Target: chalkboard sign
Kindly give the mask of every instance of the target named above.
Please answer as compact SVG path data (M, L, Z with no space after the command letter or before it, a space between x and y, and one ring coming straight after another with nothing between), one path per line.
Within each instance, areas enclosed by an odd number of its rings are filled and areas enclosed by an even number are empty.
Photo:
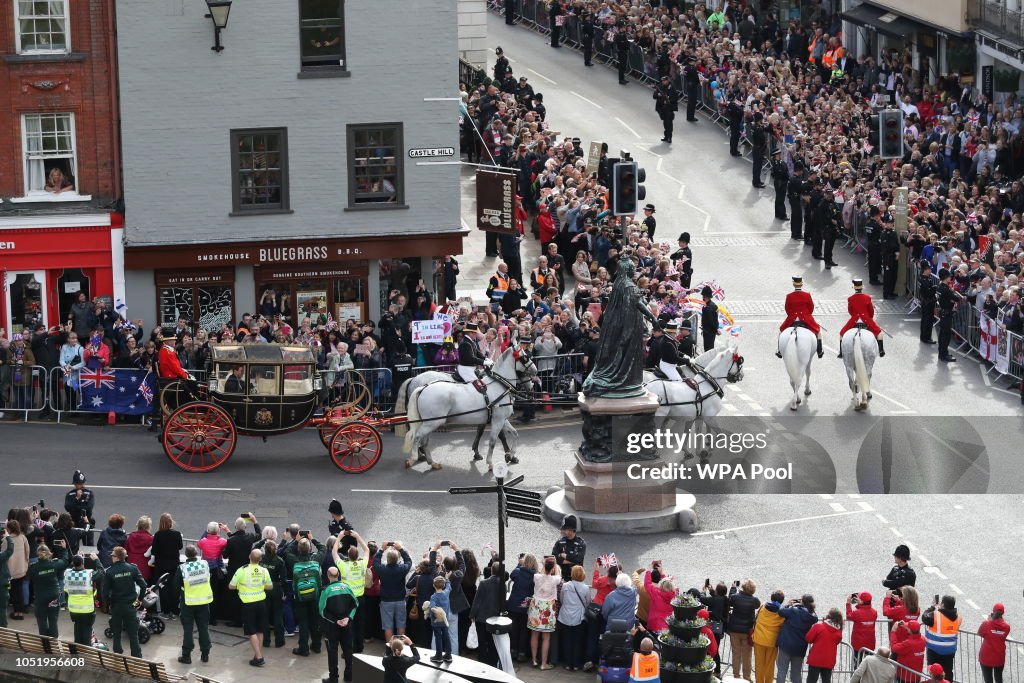
M993 95L993 76L994 68L992 64L987 66L982 66L981 81L982 95L992 101Z

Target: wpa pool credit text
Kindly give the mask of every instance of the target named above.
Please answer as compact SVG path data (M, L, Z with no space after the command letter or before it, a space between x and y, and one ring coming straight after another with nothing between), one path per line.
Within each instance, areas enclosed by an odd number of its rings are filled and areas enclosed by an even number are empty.
M627 467L627 477L636 480L719 480L793 480L793 463L780 467L772 467L757 463L700 463L690 466L674 463L670 463L655 467L647 467L641 463L633 463Z

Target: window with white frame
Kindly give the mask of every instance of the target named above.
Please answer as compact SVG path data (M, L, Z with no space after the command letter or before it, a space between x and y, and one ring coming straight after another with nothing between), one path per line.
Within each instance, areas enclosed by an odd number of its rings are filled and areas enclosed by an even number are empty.
M14 0L16 11L16 35L18 52L23 54L42 53L63 53L68 51L68 0Z
M54 196L65 194L76 195L76 172L74 116L68 113L23 114L23 142L25 170L25 195Z

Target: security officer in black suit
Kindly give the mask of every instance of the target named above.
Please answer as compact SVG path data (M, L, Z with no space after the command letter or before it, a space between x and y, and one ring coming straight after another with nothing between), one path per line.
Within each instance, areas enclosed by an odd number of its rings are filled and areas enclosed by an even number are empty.
M508 25L515 25L515 0L505 0L504 7L505 5L505 23Z
M654 218L655 208L655 204L649 203L645 205L643 210L645 217L642 222L647 234L649 240L653 243L656 229L656 219Z
M841 210L834 200L834 190L829 186L824 193L823 209L824 213L824 220L821 227L822 233L821 238L823 242L823 257L826 269L830 270L832 266L839 265L832 259L834 245L842 223L842 214Z
M673 127L675 113L678 109L679 93L672 84L668 75L663 75L653 94L656 103L655 110L663 122L664 134L661 142L672 143Z
M628 55L630 42L627 28L625 22L620 22L614 37L613 42L616 51L618 66L618 80L620 85L628 84L626 77L628 66Z
M953 314L956 304L963 297L952 289L949 282L951 272L945 268L941 268L939 272L939 283L937 291L937 300L939 309L938 358L939 362L955 362L957 358L950 354L948 349L952 334L952 322Z
M882 228L880 219L881 211L878 206L872 206L869 211L869 217L864 229L868 244L868 259L869 281L872 285L881 285L882 283L879 279L882 270L881 247Z
M812 221L817 193L820 189L820 181L816 171L813 167L809 173L807 180L804 181L802 190L803 212L803 222L804 226L803 235L803 240L806 246L812 244L813 239L813 226Z
M896 286L900 247L898 237L892 224L885 224L880 239L880 248L883 271L883 299L893 299L898 297L895 291Z
M580 16L580 33L585 66L593 66L592 60L593 54L593 44L596 30L598 27L591 12L587 10Z
M752 185L756 188L761 188L765 187L762 181L761 175L764 164L764 157L768 142L768 135L765 127L763 123L763 114L760 112L755 112L751 138L753 149L753 170Z
M803 176L803 164L799 161L794 163L793 174L788 184L788 196L790 208L791 236L792 240L802 240L803 236L803 205L802 198L804 191L805 180Z
M685 59L687 63L683 73L686 98L687 98L686 120L689 122L697 122L698 120L695 115L696 108L700 95L700 74L695 64L695 60L693 56L689 56Z
M730 148L730 154L737 157L742 155L738 148L741 135L742 125L744 114L744 107L742 102L738 97L734 96L729 102L727 109L727 115L729 122L730 136L729 140Z
M935 320L935 310L937 295L936 280L932 272L932 265L928 260L922 259L920 265L918 296L921 307L920 339L923 343L930 344L936 343L932 336L932 332Z
M810 223L811 233L812 259L824 260L822 253L825 234L825 226L829 219L828 203L832 202L834 189L830 186L825 184L820 190L812 194L812 202L814 206Z
M706 286L702 289L701 294L704 300L704 306L701 313L701 334L704 344L703 344L705 352L714 348L719 330L718 305L712 300L712 291L710 286Z
M562 16L564 11L561 0L550 0L548 10L551 34L551 47L556 48L560 48L561 32L562 28L558 23L558 18Z
M787 220L786 209L785 204L790 176L787 164L781 157L781 149L777 149L772 152L771 175L773 181L775 192L775 218L779 220Z

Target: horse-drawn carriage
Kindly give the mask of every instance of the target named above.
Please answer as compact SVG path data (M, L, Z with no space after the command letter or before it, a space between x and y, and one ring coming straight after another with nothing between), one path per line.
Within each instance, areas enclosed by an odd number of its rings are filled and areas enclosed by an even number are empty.
M320 417L314 417L323 388L315 356L308 346L269 344L232 344L212 347L212 371L205 384L176 379L161 383L159 404L162 418L161 440L166 454L177 467L190 472L209 472L224 464L235 450L238 435L265 437L283 434L311 425L315 425L334 465L347 472L363 472L374 466L381 455L382 443L378 428L395 420L371 415L371 397L369 389L357 373L347 373L346 393Z

